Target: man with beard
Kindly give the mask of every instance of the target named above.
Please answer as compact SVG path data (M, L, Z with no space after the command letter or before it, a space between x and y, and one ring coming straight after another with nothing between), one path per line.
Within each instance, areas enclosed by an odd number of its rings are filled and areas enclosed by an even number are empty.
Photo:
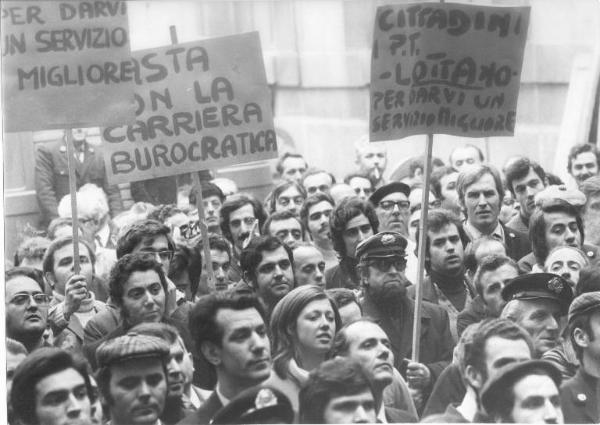
M205 222L209 232L214 233L221 234L220 221L220 213L225 197L221 189L216 185L214 183L203 181L201 185ZM190 207L196 210L197 188L193 188L190 193L189 199ZM197 219L197 210L195 213Z
M300 286L309 284L316 285L324 289L325 289L324 273L326 265L323 257L320 251L310 243L305 242L293 249L294 267L294 275L297 286Z
M586 195L586 201L582 215L585 230L586 228L587 241L592 244L598 246L600 245L600 176L594 176L589 178L580 186L580 190Z
M328 289L332 288L343 287L351 289L359 289L360 281L356 268L358 261L355 255L358 244L378 231L379 222L372 204L355 197L345 199L335 207L330 218L331 237L333 242L333 246L340 259L338 265L326 271L325 278Z
M109 413L111 425L161 425L159 418L164 409L168 390L167 362L169 355L169 345L161 339L153 336L130 333L104 342L98 349L96 353L96 360L99 366L96 377L101 398Z
M584 244L584 228L583 221L576 207L560 198L544 201L531 215L529 223L529 235L533 252L518 260L518 264L522 273L528 273L537 265L537 270L542 270L548 255L553 249L559 246L571 246L581 249L593 265L598 258L598 248L592 245Z
M428 226L427 230L425 267L428 273L422 284L422 293L423 299L444 308L448 314L450 322L450 328L454 341L458 340L456 324L458 315L474 297L474 291L465 276L464 257L464 249L467 239L458 220L448 212L443 210L433 210L428 212ZM411 286L408 290L408 296L414 299L415 295L415 287Z
M499 221L499 215L504 195L504 190L499 172L491 165L479 164L468 167L460 173L457 183L457 189L460 202L466 216L466 221L462 224L466 234L472 242L484 236L489 236L504 243L507 249L507 255L517 261L532 250L527 235L516 231L506 226Z
M527 158L519 158L510 162L505 171L506 183L508 189L520 206L519 213L508 222L507 226L515 230L523 233L527 233L529 229L529 219L535 208L535 195L543 190L547 184L546 174L540 165L531 161Z
M431 190L435 197L441 201L441 208L448 210L458 217L461 217L462 213L458 198L458 194L456 188L457 181L459 173L454 168L447 166L443 166L432 172L430 181L431 185Z
M245 282L249 284L263 306L269 318L276 303L295 287L293 272L293 255L291 249L277 238L270 236L261 236L253 239L241 254L241 266Z
M356 256L359 262L359 269L364 298L362 306L365 317L370 317L378 323L388 336L394 356L394 366L406 377L410 387L418 391L425 401L435 381L443 369L448 365L452 358L453 341L449 325L448 315L445 310L434 304L424 301L422 305L420 349L420 362L404 361L411 356L412 346L412 335L414 316L414 301L409 298L406 292L409 281L404 277L406 239L396 232L381 232L361 242L356 249Z
M330 231L329 218L334 207L334 202L329 195L321 193L317 193L307 197L302 206L300 212L300 217L311 237L315 247L321 252L325 261L327 270L328 269L338 264L338 259L331 240Z
M256 297L241 296L230 291L212 293L201 298L194 306L190 314L190 323L194 324L193 331L196 345L206 359L216 371L217 381L214 391L207 400L198 410L187 415L179 424L186 425L208 424L216 413L243 391L264 382L271 374L270 342L267 333L266 318L262 305Z
M373 188L378 188L385 184L383 176L387 163L387 155L386 148L384 143L370 143L367 136L360 138L355 144L356 161L358 172L368 176L372 184Z
M553 348L558 344L562 329L563 319L573 298L573 293L571 287L562 277L548 273L532 273L517 277L509 282L502 291L502 297L507 303L502 312L500 317L512 320L523 327L532 337L534 345L534 358L540 358L546 352Z
M567 170L572 176L579 187L582 185L585 180L598 174L599 170L599 153L595 145L586 143L573 146L569 153Z

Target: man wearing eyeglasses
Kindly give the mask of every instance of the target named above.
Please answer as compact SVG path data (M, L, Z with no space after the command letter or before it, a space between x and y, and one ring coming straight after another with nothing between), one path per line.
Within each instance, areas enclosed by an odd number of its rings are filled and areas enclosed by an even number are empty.
M414 317L414 301L407 296L407 287L411 284L404 275L407 240L397 232L381 232L366 239L357 246L356 255L364 297L362 305L364 316L373 319L385 332L389 338L394 358L394 365L406 378L410 387L416 391L416 399L426 400L438 376L451 360L454 344L450 330L448 315L444 309L425 300L422 305L420 349L420 362L407 361L412 351L412 333Z
M325 278L324 280L325 263L324 259L320 251L311 244L305 242L293 249L294 267L294 274L297 287L310 284L319 286L325 290Z
M367 175L360 173L354 173L347 175L344 179L344 183L348 184L354 191L357 197L358 197L362 200L367 200L374 190L373 185L371 181Z
M287 209L286 211L278 211L271 214L264 224L262 234L276 237L291 249L293 249L299 245L305 238L305 230L303 225L297 215Z
M44 284L42 274L37 270L27 267L17 267L5 272L5 280L6 336L22 343L29 352L43 346L51 345L43 336L46 329L49 303L50 297L44 293Z
M293 257L291 249L277 238L270 236L261 236L253 239L241 254L241 262L244 279L252 288L265 308L268 317L279 300L295 287L292 264Z
M334 207L334 201L329 195L321 193L317 193L307 197L300 211L300 217L305 227L308 231L315 247L320 251L324 259L326 265L326 269L332 268L338 264L338 258L334 249L330 233L329 218Z

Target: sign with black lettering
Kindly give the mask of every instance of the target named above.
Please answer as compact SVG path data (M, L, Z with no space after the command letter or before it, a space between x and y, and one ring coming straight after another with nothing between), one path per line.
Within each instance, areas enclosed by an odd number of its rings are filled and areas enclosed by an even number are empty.
M75 127L86 127L121 124L133 121L135 109L133 98L133 79L134 71L131 67L127 10L125 1L81 1L3 1L1 5L1 32L4 116L4 127L6 131L20 131Z
M102 133L107 174L111 183L122 183L278 157L271 107L271 98L267 82L258 32L249 33L140 51L132 53L136 74L135 100L137 107L135 123L125 126L104 128Z
M509 136L514 134L516 110L523 56L529 20L530 7L487 7L448 3L418 3L381 7L377 9L372 56L370 98L370 141L377 141L397 139L413 135L438 133L467 137Z

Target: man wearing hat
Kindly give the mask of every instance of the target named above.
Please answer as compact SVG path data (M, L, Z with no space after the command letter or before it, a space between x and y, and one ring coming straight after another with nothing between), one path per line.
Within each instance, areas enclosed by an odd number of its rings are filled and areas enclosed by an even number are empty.
M289 424L294 423L294 412L290 401L283 393L276 389L269 386L261 385L243 391L239 394L226 406L220 409L215 415L211 423L215 425L246 424L266 424L270 423L285 424Z
M366 239L357 246L356 253L361 284L364 293L363 308L364 316L372 318L385 332L389 338L394 356L394 366L407 377L410 387L420 390L425 399L437 377L452 358L453 341L449 325L448 314L440 307L425 301L422 303L420 350L420 362L404 361L411 357L414 308L414 301L407 296L406 290L410 284L404 275L407 240L397 232L381 232Z
M509 282L502 290L502 297L507 303L502 312L500 317L511 319L524 328L531 336L534 343L534 358L540 358L543 354L556 346L560 338L562 318L567 313L569 305L573 298L573 294L570 286L562 277L549 273L533 273L517 277Z
M600 291L580 294L572 303L569 309L568 320L568 329L570 338L580 364L579 368L574 377L564 382L560 389L561 400L566 423L600 423L600 417L600 336Z
M563 414L560 403L559 388L561 380L560 372L552 363L541 360L529 360L520 362L511 363L503 367L487 383L482 391L481 402L486 414L496 423L541 423L560 424L564 423Z
M138 334L133 331L125 335L104 342L96 351L96 360L99 366L97 381L100 394L103 403L108 409L110 417L109 425L161 425L159 417L164 409L168 388L166 367L170 350L168 344L159 337Z

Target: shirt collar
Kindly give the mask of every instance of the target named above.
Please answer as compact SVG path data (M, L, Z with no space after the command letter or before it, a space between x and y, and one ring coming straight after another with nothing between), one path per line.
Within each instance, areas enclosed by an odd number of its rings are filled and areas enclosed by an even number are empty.
M382 401L381 407L378 413L377 414L377 419L379 423L388 423L385 412L385 406L383 402Z
M477 229L467 220L466 220L463 227L465 231L470 238L473 242L481 238L484 234ZM489 236L500 241L504 243L505 241L504 234L504 230L501 225L499 221L498 221L497 225L493 232Z
M215 390L215 392L221 403L223 407L229 404L230 400L228 399L221 393L219 383L217 383Z

